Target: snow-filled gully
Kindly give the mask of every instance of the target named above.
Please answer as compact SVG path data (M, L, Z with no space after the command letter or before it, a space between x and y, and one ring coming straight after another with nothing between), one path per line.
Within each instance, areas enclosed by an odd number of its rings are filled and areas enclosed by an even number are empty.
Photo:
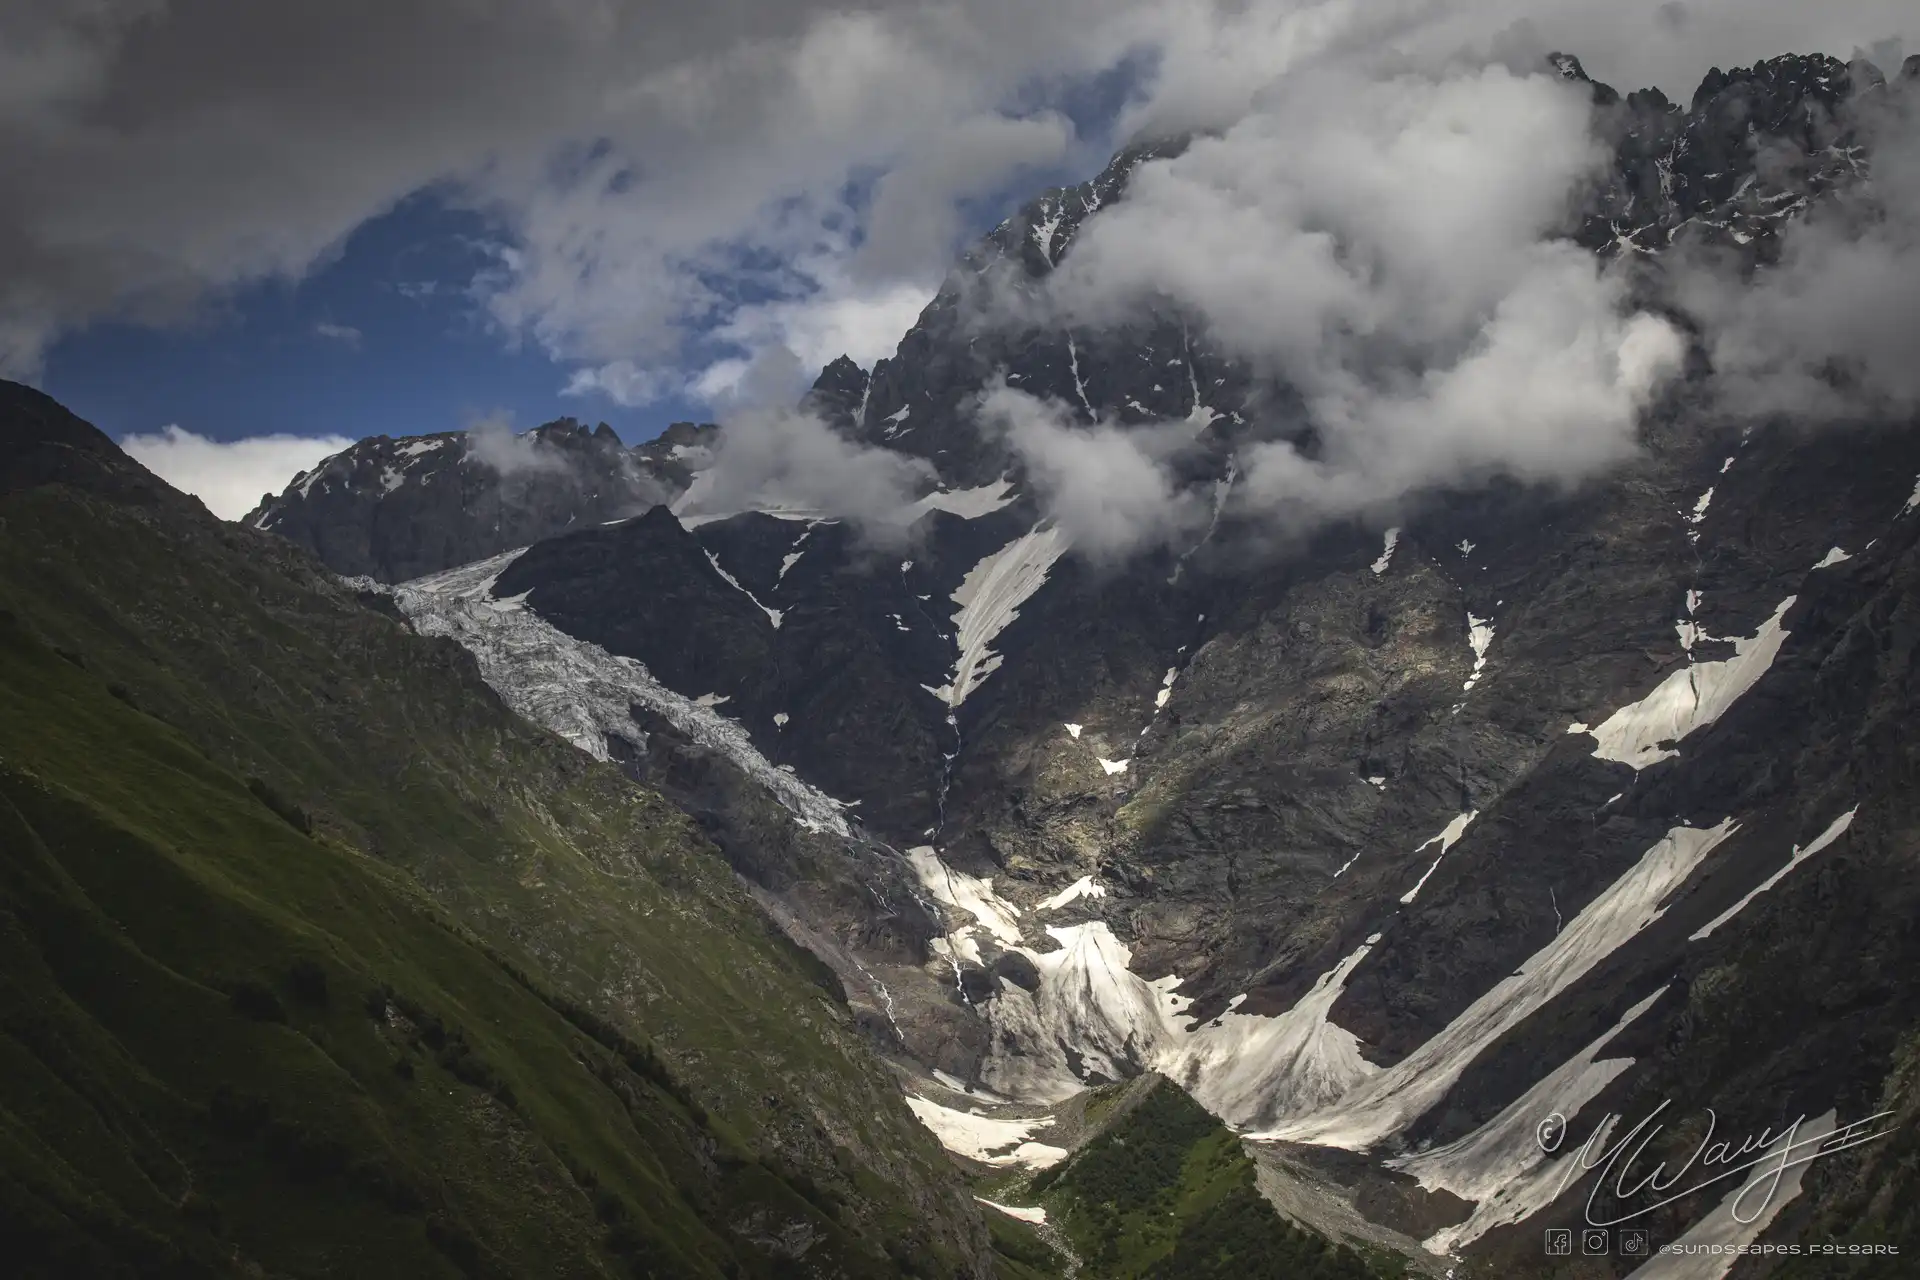
M936 946L949 959L982 963L984 942L1022 953L1041 979L1033 992L1005 981L976 1010L994 1025L993 1048L978 1070L979 1081L1000 1096L1028 1104L1056 1104L1080 1090L1089 1071L1115 1079L1152 1068L1179 1081L1210 1110L1254 1139L1277 1139L1362 1152L1380 1147L1439 1103L1479 1055L1665 914L1668 899L1738 827L1730 818L1709 828L1675 826L1533 955L1400 1063L1385 1069L1362 1057L1357 1039L1328 1015L1380 938L1376 933L1326 972L1290 1009L1278 1016L1241 1015L1236 998L1224 1013L1194 1026L1177 975L1149 980L1131 971L1132 952L1102 920L1038 929L1052 945L1029 945L1028 914L995 891L992 881L947 869L932 847L913 851L914 867L931 896L949 907L950 932ZM1424 1183L1484 1202L1472 1218L1429 1242L1442 1251L1538 1207L1557 1173L1511 1136L1527 1098L1595 1093L1630 1063L1600 1057L1608 1040L1652 1004L1651 998L1582 1054L1538 1082L1527 1096L1460 1143L1403 1164ZM1097 906L1091 878L1034 907L1043 913L1080 898ZM1439 845L1441 855L1462 836L1473 815L1461 814L1424 847ZM1831 841L1837 829L1808 848L1809 855ZM1509 1186L1499 1197L1488 1186Z

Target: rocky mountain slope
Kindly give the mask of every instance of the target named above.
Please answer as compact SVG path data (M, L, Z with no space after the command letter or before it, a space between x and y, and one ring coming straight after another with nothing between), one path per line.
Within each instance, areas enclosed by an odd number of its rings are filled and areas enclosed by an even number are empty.
M636 514L681 495L710 460L714 427L678 422L654 440L630 450L604 422L590 431L573 419L560 419L517 436L501 427L397 439L371 436L303 473L279 496L267 495L242 523L279 534L345 572L395 581L480 559L573 529L590 528Z
M1238 451L1297 431L1284 388L1254 376L1176 314L1143 313L1102 332L978 324L973 290L1044 280L1141 168L1180 151L1177 139L1127 149L1092 183L1043 195L974 248L888 362L827 368L808 403L849 437L927 460L941 480L904 546L876 545L852 525L785 511L646 516L546 540L470 576L455 631L506 698L687 804L789 928L835 966L877 1044L950 1091L916 1108L953 1146L994 1162L1050 1162L1041 1114L1090 1085L1159 1070L1302 1177L1345 1203L1297 1211L1323 1228L1341 1214L1493 1275L1541 1275L1540 1229L1581 1220L1570 1152L1611 1115L1671 1114L1648 1158L1685 1158L1711 1109L1723 1133L1911 1112L1916 1027L1914 674L1920 435L1903 426L1708 413L1698 379L1680 382L1647 416L1633 462L1573 492L1501 483L1425 496L1392 528L1340 524L1279 544L1234 513ZM1596 255L1655 258L1696 239L1754 268L1773 259L1781 227L1872 173L1848 103L1914 91L1920 59L1888 78L1866 64L1796 56L1709 76L1687 106L1594 85L1595 124L1614 159L1565 229ZM1216 504L1204 538L1115 567L1079 553L1050 521L1003 437L973 428L972 404L993 379L1078 408L1083 424L1187 423L1180 471ZM1912 1225L1880 1190L1909 1177L1867 1145L1802 1168L1733 1241L1797 1242L1813 1231L1887 1244ZM1633 1204L1661 1243L1697 1229L1721 1208L1721 1187L1665 1205ZM395 605L427 630L448 613L445 578L400 589ZM1534 1126L1555 1115L1577 1142L1545 1151Z
M0 1218L11 1275L989 1275L988 1238L975 1206L862 1041L831 974L780 934L682 812L505 709L457 644L418 635L278 537L216 520L37 391L0 382L0 916L6 952Z

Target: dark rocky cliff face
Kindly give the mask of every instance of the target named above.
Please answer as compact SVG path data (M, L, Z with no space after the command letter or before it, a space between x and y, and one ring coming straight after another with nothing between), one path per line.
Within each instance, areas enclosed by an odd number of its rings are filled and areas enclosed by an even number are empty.
M515 437L502 431L449 433L407 438L372 437L302 473L282 495L266 498L243 522L281 534L343 573L399 581L491 556L571 529L589 528L634 515L685 491L694 473L709 461L713 427L680 422L649 444L629 450L605 423L592 430L564 418Z
M1194 482L1227 484L1235 446L1288 429L1284 389L1262 385L1169 314L1094 334L973 325L967 292L983 273L1042 278L1139 165L1179 149L1174 141L1126 150L1094 182L1041 196L972 250L889 361L828 366L808 402L847 435L932 461L947 491L977 495L921 521L903 548L864 544L851 526L746 513L685 528L667 511L537 544L493 585L567 634L638 661L679 694L719 699L767 757L845 802L860 821L824 891L799 890L825 853L735 861L836 962L884 1047L998 1088L1052 1070L1082 1081L1160 1068L1235 1123L1259 1128L1338 1114L1341 1088L1385 1090L1400 1062L1440 1083L1418 1106L1381 1091L1372 1110L1409 1112L1370 1144L1378 1155L1466 1138L1637 1009L1606 1054L1634 1062L1568 1111L1582 1138L1603 1111L1716 1110L1741 1132L1836 1108L1843 1122L1879 1107L1920 1023L1915 724L1920 434L1905 427L1708 419L1684 385L1651 413L1634 463L1574 493L1501 485L1431 496L1395 531L1341 525L1277 548L1227 515L1198 547L1099 567L1056 545L1002 444L971 427L972 400L992 377L1083 410L1087 421L1195 420ZM1616 160L1567 231L1599 255L1660 254L1694 239L1765 263L1781 225L1871 171L1846 104L1904 88L1863 64L1793 56L1709 76L1687 106L1595 85L1596 121ZM1352 1035L1357 1060L1324 1098L1293 1077L1239 1093L1187 1044L1230 1006L1226 1031L1315 1017L1323 1039ZM1474 1234L1495 1274L1534 1274L1540 1223L1570 1219L1571 1204ZM1171 973L1194 1003L1176 1028L1141 1013L1145 982ZM1401 1200L1372 1211L1417 1235L1460 1220ZM893 850L932 845L948 878L903 876ZM688 802L726 810L740 777L689 781ZM960 876L984 877L1010 914L993 923ZM851 866L893 862L863 905ZM1809 1195L1830 1222L1843 1177ZM1077 957L1090 938L1124 941L1093 964ZM1043 905L1084 876L1103 891ZM1669 1240L1692 1219L1659 1218Z

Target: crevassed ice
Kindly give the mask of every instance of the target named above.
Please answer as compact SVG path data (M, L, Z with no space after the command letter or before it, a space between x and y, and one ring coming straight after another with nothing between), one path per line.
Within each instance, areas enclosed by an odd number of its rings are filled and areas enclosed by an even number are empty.
M1734 637L1735 656L1724 660L1694 663L1675 669L1643 699L1620 708L1598 726L1587 730L1596 738L1595 757L1625 763L1638 770L1679 754L1677 749L1660 744L1676 743L1702 727L1712 724L1759 680L1770 667L1788 633L1781 622L1798 597L1789 595L1751 637Z
M776 798L804 827L845 837L853 834L842 812L845 806L787 772L777 769L759 752L742 726L658 683L642 664L565 634L518 603L491 599L492 584L523 549L387 589L420 634L450 636L475 656L482 677L517 714L553 730L596 759L608 760L607 736L631 737L636 731L628 708L636 703L657 712L690 738L726 756Z

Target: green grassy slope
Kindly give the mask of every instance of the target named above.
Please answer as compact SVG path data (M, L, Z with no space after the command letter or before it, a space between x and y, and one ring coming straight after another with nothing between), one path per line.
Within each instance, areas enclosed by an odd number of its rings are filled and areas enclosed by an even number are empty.
M148 1273L176 1255L189 1275L254 1263L270 1274L840 1274L970 1274L985 1250L985 1229L942 1155L865 1052L821 971L772 929L682 813L505 711L452 643L427 641L353 599L307 558L270 536L223 524L135 468L109 443L37 394L0 383L0 876L0 964L8 978L0 1040L0 1214L47 1250L93 1249Z
M1139 1101L1063 1163L1035 1177L1030 1188L1086 1264L1085 1274L1108 1280L1360 1280L1400 1272L1377 1270L1352 1250L1295 1227L1283 1220L1255 1190L1255 1168L1237 1138L1175 1085L1160 1080Z

